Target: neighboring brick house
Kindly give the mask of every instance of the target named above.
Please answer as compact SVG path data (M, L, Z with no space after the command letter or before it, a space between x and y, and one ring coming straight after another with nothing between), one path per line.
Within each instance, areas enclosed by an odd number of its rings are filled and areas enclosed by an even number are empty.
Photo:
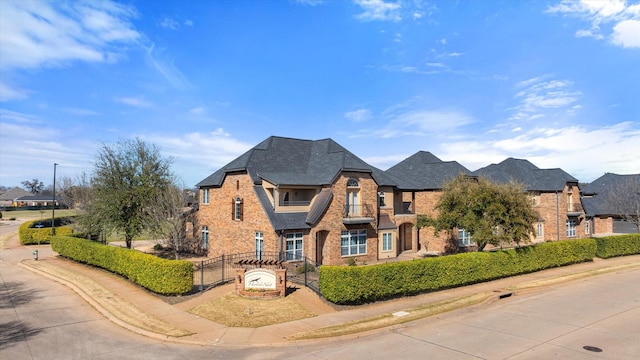
M524 184L526 190L531 199L533 207L539 216L538 222L533 225L536 233L531 241L538 242L554 240L562 240L590 236L588 227L585 220L585 213L581 204L580 191L577 179L560 169L540 169L527 160L509 158L498 164L492 164L471 173L476 176L482 176L495 183L507 183L511 181Z
M393 209L396 180L381 170L369 165L330 139L313 141L271 136L197 184L200 200L196 223L209 256L236 253L254 253L258 258L268 252L283 254L287 261L306 257L319 264L347 264L350 257L361 263L394 257L398 255L397 242L398 234Z
M640 174L620 175L612 173L607 173L585 186L582 190L582 201L586 214L587 227L590 227L590 233L595 236L631 233L638 233L638 227L624 218L620 212L619 208L616 204L609 201L609 197L612 192L629 191L635 191L640 190ZM631 203L618 205L635 205L635 211L638 212L638 197L640 193L630 194L627 198Z
M450 234L442 232L438 235L434 234L433 227L423 228L419 230L415 227L418 215L436 216L435 207L441 196L444 185L460 175L471 175L470 171L456 161L450 161L444 162L429 152L420 151L387 170L388 173L398 179L398 184L395 197L403 201L402 206L396 206L397 213L395 217L400 223L399 228L401 250L418 250L423 253L431 252L442 253L457 252L459 248L465 248L471 244L465 242L464 236L459 237L457 231Z

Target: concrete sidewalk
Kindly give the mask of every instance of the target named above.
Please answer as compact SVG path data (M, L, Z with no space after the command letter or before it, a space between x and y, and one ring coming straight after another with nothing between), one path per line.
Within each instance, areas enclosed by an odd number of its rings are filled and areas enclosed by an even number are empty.
M71 288L112 322L139 334L166 341L203 345L250 346L293 345L322 337L341 336L360 336L380 329L464 306L498 300L502 297L513 296L563 282L614 271L623 271L640 267L640 255L593 261L464 287L359 306L343 307L339 310L331 308L308 289L299 289L292 294L312 309L316 308L319 315L310 318L257 328L237 328L225 326L190 313L186 310L233 291L229 285L210 290L181 303L172 305L122 278L105 271L73 262L59 257L52 252L49 246L39 246L40 257L38 261L33 260L32 253L35 247L14 246L2 256L11 262L66 285Z

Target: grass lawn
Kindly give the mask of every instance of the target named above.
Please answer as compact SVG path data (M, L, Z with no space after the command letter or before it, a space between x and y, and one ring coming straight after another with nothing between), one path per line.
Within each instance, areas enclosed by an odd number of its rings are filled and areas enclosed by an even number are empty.
M317 315L307 309L292 296L281 298L265 300L248 299L234 294L227 294L223 296L197 306L189 311L194 314L221 324L232 327L248 327L253 328L296 320L315 316Z

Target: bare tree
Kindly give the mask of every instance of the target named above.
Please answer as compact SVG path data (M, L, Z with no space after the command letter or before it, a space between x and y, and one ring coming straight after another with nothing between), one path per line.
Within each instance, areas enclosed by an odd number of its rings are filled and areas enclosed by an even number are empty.
M635 225L640 234L640 175L625 175L622 179L608 190L606 201L608 207L612 213Z
M55 185L60 189L58 193L59 194L61 203L70 208L81 210L85 209L91 198L91 180L85 171L74 179L68 177L64 177Z
M171 185L156 196L154 205L149 207L150 215L151 229L154 234L161 237L163 243L168 247L174 250L175 258L179 259L179 252L188 249L186 229L186 222L191 208L186 206L188 193L182 190L177 185Z
M21 183L25 189L35 195L39 194L44 189L44 185L42 181L40 181L36 178L35 177L32 181L26 180L21 182Z

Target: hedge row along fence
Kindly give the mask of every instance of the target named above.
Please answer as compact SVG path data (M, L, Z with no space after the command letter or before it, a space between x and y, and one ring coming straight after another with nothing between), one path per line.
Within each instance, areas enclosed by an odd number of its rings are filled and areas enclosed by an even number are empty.
M49 244L51 239L51 220L43 221L37 220L39 221L28 221L20 225L18 232L20 243L24 245L45 244ZM72 227L68 225L58 225L64 222L60 219L56 218L56 222L55 235L69 235L73 233ZM36 224L42 224L43 228L36 228Z
M69 236L54 236L51 241L52 250L63 256L84 263L103 268L123 276L137 284L153 292L164 295L175 295L187 293L193 289L193 266L191 262L184 260L168 260L134 250L106 245L88 240Z
M395 297L462 286L525 273L582 262L590 261L595 257L597 247L595 239L581 239L577 240L543 243L533 246L495 252L476 252L402 262L365 266L350 267L346 266L320 266L319 284L322 295L328 300L337 304L358 304Z
M611 237L596 238L597 246L597 251L596 256L600 258L609 258L619 256L640 254L640 234L628 234L630 235L609 236Z

